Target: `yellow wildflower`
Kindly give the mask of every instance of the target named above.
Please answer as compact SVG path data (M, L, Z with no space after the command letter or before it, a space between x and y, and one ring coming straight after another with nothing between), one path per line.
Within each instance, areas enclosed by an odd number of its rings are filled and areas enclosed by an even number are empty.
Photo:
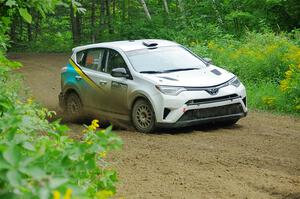
M53 199L60 199L60 192L58 191L54 191L53 194Z
M105 158L106 156L106 151L102 151L104 152L100 152L99 155L101 158Z
M278 48L278 45L274 44L275 45L271 45L266 48L267 55L268 54L270 54L271 53Z
M195 46L196 44L195 40L194 42L193 40L190 44L190 46Z
M275 101L275 97L271 97L265 96L261 98L263 99L262 100L264 104L269 105L267 106L273 105L274 101Z
M213 41L209 41L208 44L208 48L212 49L216 47L215 43Z
M66 192L63 198L64 199L71 199L71 197L73 190L69 188L66 190Z
M283 92L287 91L289 87L289 80L287 79L285 79L281 81L280 84L280 90Z
M90 126L88 126L92 129L90 130L96 130L99 126L98 122L99 124L99 120L95 120L97 119L93 120Z
M86 130L83 130L83 133L87 133L89 131L95 131L99 126L98 122L99 124L99 120L96 119L92 121L91 126L90 124Z
M85 142L89 145L90 145L94 142L90 141Z
M31 97L27 99L27 103L30 104L34 103L33 102L33 98Z
M285 72L286 79L291 79L293 72L292 70L289 70Z
M96 193L96 198L99 199L107 199L113 196L114 195L112 191L108 190L103 190Z

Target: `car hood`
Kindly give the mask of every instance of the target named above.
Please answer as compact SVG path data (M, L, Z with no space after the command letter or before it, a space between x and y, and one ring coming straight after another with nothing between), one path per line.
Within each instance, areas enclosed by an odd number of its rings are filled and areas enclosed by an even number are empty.
M211 65L210 66L197 70L180 71L167 73L155 74L142 74L144 78L154 81L156 84L161 85L172 86L195 87L207 87L219 85L229 80L234 77L234 75L221 68Z

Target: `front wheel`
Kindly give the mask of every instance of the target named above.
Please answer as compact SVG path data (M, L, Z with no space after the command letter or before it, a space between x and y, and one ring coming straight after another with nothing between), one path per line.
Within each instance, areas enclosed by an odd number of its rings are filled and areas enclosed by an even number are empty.
M134 126L139 132L148 133L153 132L155 128L155 114L152 107L150 103L143 99L139 99L141 100L136 101L133 107L132 112L132 122Z

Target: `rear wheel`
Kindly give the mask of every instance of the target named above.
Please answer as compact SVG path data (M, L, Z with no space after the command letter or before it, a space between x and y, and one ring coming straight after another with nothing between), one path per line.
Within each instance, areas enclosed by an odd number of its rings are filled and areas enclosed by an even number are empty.
M139 99L141 100L136 101L133 107L132 112L132 122L134 126L139 132L148 133L153 132L155 128L155 114L152 107L150 103L143 99Z
M72 120L73 121L77 121L80 117L82 114L82 105L81 101L79 97L76 93L72 92L73 93L68 94L66 100L66 111L68 119Z

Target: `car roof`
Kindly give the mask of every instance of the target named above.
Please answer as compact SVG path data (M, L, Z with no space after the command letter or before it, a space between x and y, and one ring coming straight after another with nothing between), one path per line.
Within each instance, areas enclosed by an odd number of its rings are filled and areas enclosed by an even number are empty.
M176 43L171 41L159 39L142 39L140 40L131 40L119 41L107 42L92 44L81 46L73 48L72 52L77 52L83 50L91 48L116 48L120 49L125 52L130 51L143 49L152 48L148 46L143 43L155 43L158 45L154 47L178 46L179 44Z

